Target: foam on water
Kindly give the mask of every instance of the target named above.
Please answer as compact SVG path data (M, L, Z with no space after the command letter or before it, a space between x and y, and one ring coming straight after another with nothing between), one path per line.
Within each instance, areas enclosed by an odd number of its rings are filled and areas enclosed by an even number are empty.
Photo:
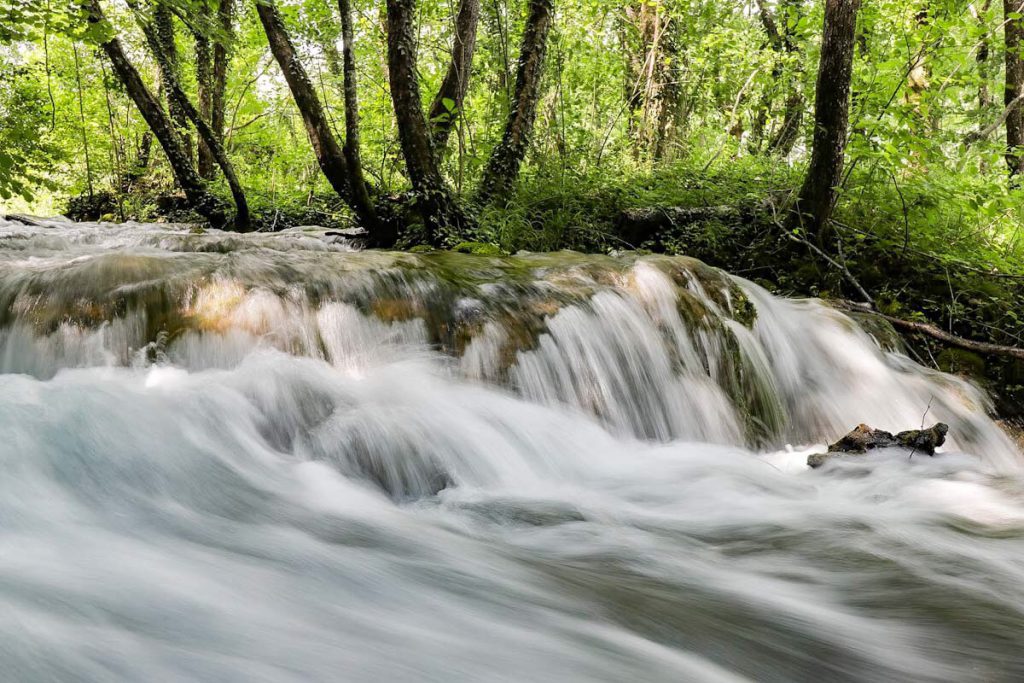
M786 301L685 259L525 256L504 260L353 252L312 232L272 236L194 235L179 227L57 224L39 229L0 223L0 519L0 661L9 680L369 681L374 680L559 681L569 680L1014 681L1024 676L1024 486L1019 454L985 414L985 399L971 386L884 351L850 319L816 302ZM927 407L929 420L949 421L955 441L935 458L884 451L809 471L804 464L811 447L862 421L890 430L918 426Z

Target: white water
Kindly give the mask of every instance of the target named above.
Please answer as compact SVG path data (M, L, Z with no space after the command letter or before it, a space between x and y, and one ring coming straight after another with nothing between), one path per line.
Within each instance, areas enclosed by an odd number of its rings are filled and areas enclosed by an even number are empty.
M685 259L539 256L505 259L353 253L316 235L195 236L170 226L22 226L0 222L0 661L5 681L591 681L1017 681L1024 677L1024 481L1018 452L984 413L984 398L970 386L883 351L850 320L814 302L788 302L740 282L758 312L752 329L730 319L736 284ZM892 431L917 426L926 420L949 422L953 441L934 458L889 452L806 470L806 449L863 422Z

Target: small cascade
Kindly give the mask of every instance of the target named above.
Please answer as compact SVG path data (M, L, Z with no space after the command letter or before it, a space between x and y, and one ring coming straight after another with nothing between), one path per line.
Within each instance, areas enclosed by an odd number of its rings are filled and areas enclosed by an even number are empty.
M1024 676L1024 472L1019 451L988 416L985 396L967 381L922 367L823 302L786 300L690 258L643 255L522 254L509 257L359 251L320 230L240 235L169 225L44 223L33 227L0 221L0 617L0 660L10 681L132 681L143 680L294 681L345 680L590 681L1010 681ZM807 451L862 422L895 432L923 421L949 423L951 439L936 457L881 451L808 470Z
M196 234L170 226L23 226L7 223L0 280L0 371L46 378L65 368L167 364L190 371L234 367L255 350L268 348L322 360L350 374L406 358L421 358L443 374L503 387L534 403L569 408L594 417L615 434L663 442L679 439L764 448L829 441L860 421L893 431L918 424L924 414L952 425L953 445L1008 465L1016 459L1015 449L985 417L986 399L963 381L926 370L883 348L850 318L815 301L787 301L691 259L632 255L609 257L563 253L527 255L498 259L447 253L420 254L355 252L345 243L298 231L248 237L216 232Z

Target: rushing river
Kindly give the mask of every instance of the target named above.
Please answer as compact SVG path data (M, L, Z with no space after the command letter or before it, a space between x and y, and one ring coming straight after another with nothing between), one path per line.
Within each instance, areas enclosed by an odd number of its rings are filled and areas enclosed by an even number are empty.
M785 301L688 258L524 254L511 258L353 251L342 238L311 231L241 236L162 225L22 224L0 221L0 679L20 681L1024 681L1024 472L1019 451L986 415L986 399L969 384L912 363L878 325L868 330L816 301ZM951 425L951 440L936 457L885 451L808 470L806 453L861 422L895 431L941 420Z

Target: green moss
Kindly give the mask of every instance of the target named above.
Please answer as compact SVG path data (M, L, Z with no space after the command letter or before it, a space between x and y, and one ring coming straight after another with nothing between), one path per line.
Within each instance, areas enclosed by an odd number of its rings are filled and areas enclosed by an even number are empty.
M502 256L503 253L500 247L493 243L481 242L461 242L451 249L456 252L484 256Z
M944 350L937 356L936 361L940 369L946 372L980 378L985 376L985 360L979 355L967 350L955 348L949 348Z
M731 289L731 308L732 318L749 329L752 328L757 316L757 310L755 306L739 286L734 285Z

